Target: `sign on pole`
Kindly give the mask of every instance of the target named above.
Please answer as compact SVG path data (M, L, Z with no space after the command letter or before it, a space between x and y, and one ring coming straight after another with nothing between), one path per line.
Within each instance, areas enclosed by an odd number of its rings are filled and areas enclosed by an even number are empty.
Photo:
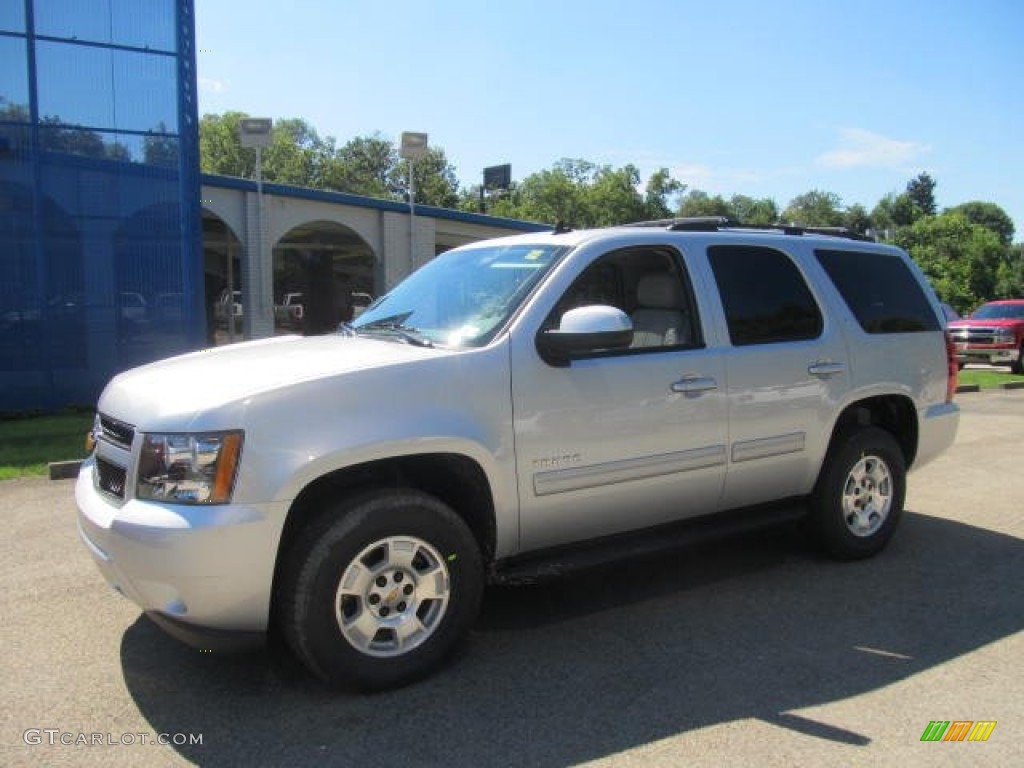
M509 189L511 181L511 167L509 163L501 165L484 168L483 173L483 181L485 189Z
M271 146L272 138L272 131L273 121L269 118L244 118L239 121L239 133L241 146L247 148L259 148Z

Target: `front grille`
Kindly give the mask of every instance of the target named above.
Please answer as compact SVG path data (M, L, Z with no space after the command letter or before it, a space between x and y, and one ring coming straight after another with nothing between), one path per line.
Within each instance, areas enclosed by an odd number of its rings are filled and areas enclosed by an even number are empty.
M126 449L130 449L133 441L135 430L133 426L117 420L103 414L99 414L99 432L96 436L97 439L102 439Z
M124 499L127 473L125 468L111 463L101 457L97 457L95 463L98 487L102 491L120 499Z
M991 344L995 343L996 330L991 328L968 328L958 328L951 331L951 335L956 342L975 344Z

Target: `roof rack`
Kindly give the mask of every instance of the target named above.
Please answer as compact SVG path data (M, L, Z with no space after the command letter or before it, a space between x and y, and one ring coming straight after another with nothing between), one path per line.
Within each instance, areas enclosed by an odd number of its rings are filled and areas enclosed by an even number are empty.
M621 225L627 227L659 227L674 231L695 231L714 232L723 227L738 226L738 224L725 216L704 216L702 217L679 217L630 223Z
M726 230L749 230L774 231L793 236L812 235L823 235L854 240L872 242L871 238L844 227L820 227L785 224L757 225L745 225L724 216L707 216L705 217L682 217L629 223L620 226L629 227L658 227L673 231L716 232Z

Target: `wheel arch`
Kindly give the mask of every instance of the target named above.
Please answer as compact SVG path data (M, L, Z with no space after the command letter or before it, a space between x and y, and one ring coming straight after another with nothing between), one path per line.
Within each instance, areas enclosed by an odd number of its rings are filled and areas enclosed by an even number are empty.
M478 545L484 564L491 562L495 556L497 532L494 497L490 482L483 468L473 458L457 453L437 452L405 455L370 461L334 470L311 481L299 493L290 506L278 544L274 575L274 602L281 573L283 555L296 535L311 522L323 514L327 503L349 495L378 488L412 488L432 495L450 507L466 523Z
M919 427L917 410L911 397L900 394L887 394L870 396L848 404L838 416L833 427L826 456L831 454L838 440L853 429L872 426L881 428L890 433L899 445L908 469L912 466L917 454L919 438Z

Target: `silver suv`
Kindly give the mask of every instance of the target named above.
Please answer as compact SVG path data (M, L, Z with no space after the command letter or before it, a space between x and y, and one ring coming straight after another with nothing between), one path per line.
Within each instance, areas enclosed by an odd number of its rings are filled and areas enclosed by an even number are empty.
M273 338L204 351L130 370L111 381L99 400L94 451L76 486L81 536L107 580L174 635L206 647L248 643L277 628L311 671L330 682L374 690L404 684L435 669L473 625L485 583L522 581L703 536L803 516L826 551L842 559L877 554L892 536L903 508L906 471L927 463L952 443L957 429L956 362L934 294L907 254L893 247L795 228L763 231L689 219L592 231L561 230L476 243L438 256L333 336Z

